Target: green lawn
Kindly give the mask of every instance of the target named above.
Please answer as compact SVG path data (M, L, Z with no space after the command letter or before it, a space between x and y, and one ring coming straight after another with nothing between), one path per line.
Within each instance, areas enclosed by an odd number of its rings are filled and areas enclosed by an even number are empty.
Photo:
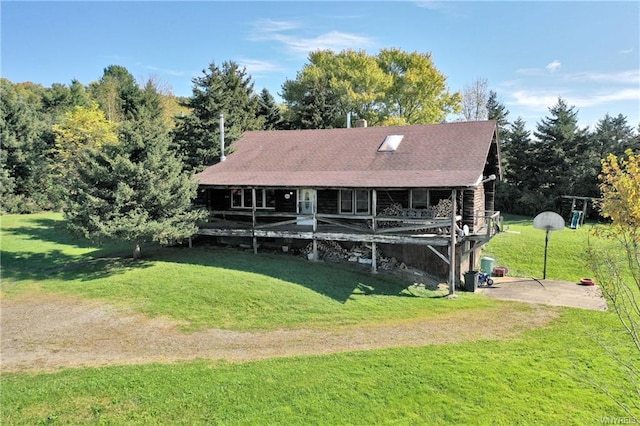
M600 388L607 389L623 402L631 403L633 397L624 375L600 345L613 343L620 349L622 339L612 315L568 309L564 316L548 328L529 332L524 337L509 341L495 341L370 351L326 356L288 358L238 364L202 361L168 365L153 365L76 369L44 374L5 374L2 378L3 424L255 424L599 424L603 417L625 417L624 413Z
M516 276L542 278L544 266L545 231L533 228L533 219L516 216L506 216L506 232L500 233L488 244L483 256L494 257L496 266L503 265L509 267L509 275ZM551 231L548 246L547 279L564 280L577 282L580 278L591 275L587 253L587 248L589 244L612 246L611 243L593 237L592 232L593 224L587 224L575 230L566 227L563 231Z
M632 386L611 353L633 363L637 356L614 314L566 308L552 324L507 341L496 340L279 359L236 364L209 360L165 365L157 364L62 370L50 373L4 373L0 378L1 424L451 424L600 424L604 418L629 418L605 391L627 406L635 401ZM490 300L476 294L461 294L457 300L443 299L440 294L414 288L400 280L330 264L315 264L285 256L196 248L147 249L144 261L135 262L116 256L129 253L127 246L106 246L100 249L65 235L59 215L2 216L2 298L39 292L69 293L88 298L99 298L136 310L186 321L190 330L213 326L244 330L284 327L330 327L341 324L390 322L464 309L469 312L469 327L473 326L474 312L512 308L513 304ZM515 220L508 229L521 232L500 234L485 251L522 275L541 277L541 257L528 248L544 244L544 233ZM588 232L567 230L552 235L550 244L565 248L555 256L573 255L549 267L549 278L573 280L584 275L583 239Z
M185 328L193 330L208 327L217 327L241 330L289 327L333 327L337 325L372 323L425 317L453 310L467 309L471 310L499 306L498 301L461 294L455 303L443 297L446 293L413 286L411 282L381 274L377 275L348 266L333 264L312 263L296 257L279 254L260 254L207 247L147 248L142 262L114 256L131 256L123 246L110 246L98 250L66 235L59 217L51 215L9 216L3 218L3 291L6 296L32 291L60 292L106 300L154 316L165 316L186 323Z

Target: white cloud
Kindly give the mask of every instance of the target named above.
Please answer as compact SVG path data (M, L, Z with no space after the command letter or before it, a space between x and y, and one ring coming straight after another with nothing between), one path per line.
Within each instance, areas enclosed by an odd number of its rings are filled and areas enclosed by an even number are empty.
M592 72L585 72L570 74L566 76L566 79L570 81L587 82L610 83L623 84L640 84L640 69L635 70L630 70L610 73Z
M427 9L432 10L441 10L446 8L447 6L443 3L445 2L437 1L418 1L414 3L416 4L416 6Z
M142 68L162 74L164 74L172 76L178 76L178 77L187 75L188 73L183 71L177 70L158 67L150 65L143 64L139 64Z
M557 93L553 94L549 93L545 94L538 90L519 90L508 94L513 100L508 103L515 105L525 107L534 110L545 110L556 103L558 99L561 95Z
M308 38L301 38L290 36L280 35L276 39L285 45L287 49L293 52L306 54L313 51L330 49L331 50L338 51L349 48L356 49L372 46L373 42L369 37L346 33L338 31L331 31L331 32Z
M579 107L588 107L615 102L636 100L640 99L640 88L634 88L632 89L623 89L594 95L585 97L571 97L567 98L568 102Z
M561 89L554 92L533 89L523 90L517 90L507 95L513 99L509 104L523 107L538 111L547 109L556 104L559 97L566 101L568 105L580 108L585 107L592 107L617 102L635 100L640 99L640 88L631 88L619 90L587 94L572 94L568 89Z
M276 63L271 61L266 60L252 59L241 59L238 61L241 66L245 67L248 73L253 74L273 72L278 72L282 71L282 67Z
M626 55L632 53L634 51L633 48L627 48L629 49L624 49L619 51L620 54L622 54Z
M553 72L557 71L561 66L561 62L557 60L554 60L554 61L546 65L545 67L548 71Z
M253 24L253 31L249 39L255 41L276 41L283 45L285 49L291 53L307 55L309 52L328 49L338 51L350 48L356 49L370 47L373 43L373 39L369 37L335 30L311 37L305 37L300 34L294 34L294 30L304 28L301 23L293 21L281 21L265 19L257 21Z
M278 37L280 33L286 32L300 28L302 25L296 21L275 20L269 19L261 19L252 23L252 30L247 38L251 41L268 41Z

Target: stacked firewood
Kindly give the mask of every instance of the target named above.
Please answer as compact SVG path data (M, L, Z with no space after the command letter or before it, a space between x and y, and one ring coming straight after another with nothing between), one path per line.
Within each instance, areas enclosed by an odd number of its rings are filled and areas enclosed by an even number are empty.
M436 206L432 207L434 210L434 217L449 217L451 216L452 208L453 208L452 201L449 199L443 199L439 201L439 202Z
M404 213L403 206L399 203L394 203L382 210L379 215L383 217L402 217ZM397 227L401 225L401 222L397 221L377 221L378 228L386 228Z
M319 259L329 261L345 261L370 265L372 262L372 250L371 246L365 243L355 246L349 250L345 249L336 242L332 241L317 241L317 249ZM391 270L396 268L403 269L407 268L405 264L400 262L394 257L388 258L382 255L381 251L377 249L377 266L382 269L387 270ZM309 243L301 252L307 259L313 252L313 243Z

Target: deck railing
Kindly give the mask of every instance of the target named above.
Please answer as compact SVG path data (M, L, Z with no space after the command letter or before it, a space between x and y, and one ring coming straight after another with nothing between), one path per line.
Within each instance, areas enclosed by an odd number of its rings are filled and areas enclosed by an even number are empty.
M311 227L314 232L318 231L320 227L349 230L360 233L389 234L399 234L403 235L428 233L443 236L449 234L451 226L451 218L429 218L419 213L408 212L404 216L351 215L315 213L311 214L289 213L266 211L258 211L226 210L224 211L212 211L209 225L204 225L203 228L216 227L217 218L228 219L227 226L235 225L241 228L268 229L282 229L291 225L299 225ZM457 220L462 218L458 215ZM233 219L244 219L239 221ZM218 224L219 227L225 224Z

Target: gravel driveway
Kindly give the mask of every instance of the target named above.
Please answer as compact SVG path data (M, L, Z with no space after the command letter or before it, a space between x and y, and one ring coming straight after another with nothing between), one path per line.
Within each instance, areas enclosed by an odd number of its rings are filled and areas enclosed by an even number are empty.
M346 326L326 330L306 329L286 329L271 331L244 332L216 329L209 329L189 334L180 330L179 323L165 319L147 317L141 314L124 311L108 304L55 294L25 295L0 299L1 313L1 358L0 371L5 372L30 371L49 371L64 367L76 367L184 361L201 358L239 362L260 359L406 346L417 346L486 339L507 339L519 335L525 330L545 326L559 315L559 308L535 304L525 308L516 304L474 311L462 310L429 318L378 325Z

